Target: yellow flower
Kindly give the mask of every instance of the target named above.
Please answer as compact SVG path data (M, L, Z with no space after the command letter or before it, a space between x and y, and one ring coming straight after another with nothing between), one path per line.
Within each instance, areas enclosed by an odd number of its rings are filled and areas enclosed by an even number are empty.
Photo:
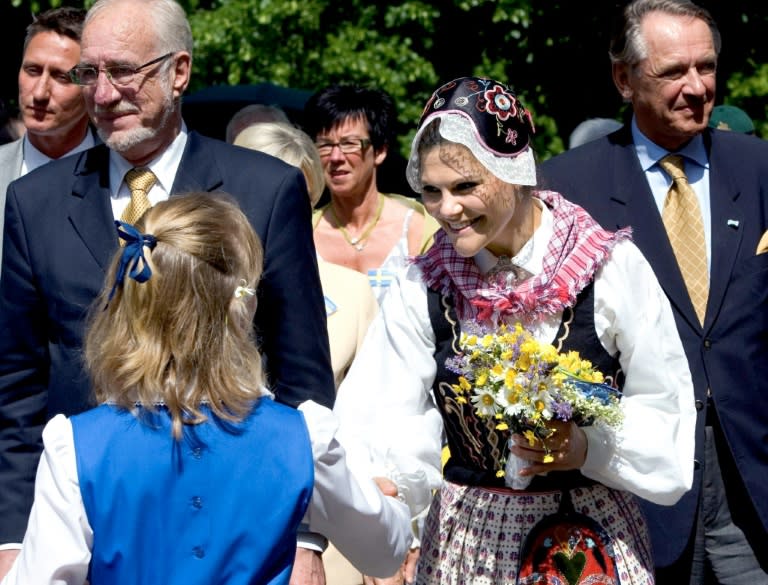
M553 345L539 342L519 322L509 326L500 326L495 332L478 334L462 334L460 340L463 357L460 369L462 374L452 387L456 393L456 404L470 404L477 416L486 417L493 416L496 431L507 431L523 423L530 429L523 434L532 446L551 415L550 400L556 404L562 401L568 402L583 419L593 421L601 420L615 427L621 420L618 403L607 406L590 400L570 381L574 376L591 383L602 382L603 376L589 361L584 359L575 351L560 354ZM545 453L547 463L555 460L549 453Z
M520 395L523 390L519 383L506 388L508 389L504 394L507 402L511 405L517 404L520 400Z
M554 346L546 344L541 346L541 354L542 360L548 363L558 363L558 353Z
M542 462L546 464L554 462L554 458L551 454L547 453L543 458Z
M530 430L525 430L527 431L524 431L523 435L528 442L530 446L534 446L536 439L534 432Z
M558 361L560 366L564 369L570 372L575 373L578 371L578 367L580 360L578 353L574 351L570 351L565 354L561 354Z
M538 344L536 340L532 338L525 340L521 345L521 352L524 354L536 354L538 350Z
M496 475L497 478L501 478L505 476L505 474L504 470L497 470Z

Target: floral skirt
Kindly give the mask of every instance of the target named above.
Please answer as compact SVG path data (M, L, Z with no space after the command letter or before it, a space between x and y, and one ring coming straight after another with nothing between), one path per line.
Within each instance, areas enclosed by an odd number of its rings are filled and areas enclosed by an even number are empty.
M416 585L491 585L516 583L522 545L529 531L545 516L559 511L560 492L522 492L466 486L445 482L433 500L425 524ZM621 585L654 585L650 542L645 521L634 497L629 493L611 489L601 485L571 489L571 496L575 510L592 517L613 537L618 578Z

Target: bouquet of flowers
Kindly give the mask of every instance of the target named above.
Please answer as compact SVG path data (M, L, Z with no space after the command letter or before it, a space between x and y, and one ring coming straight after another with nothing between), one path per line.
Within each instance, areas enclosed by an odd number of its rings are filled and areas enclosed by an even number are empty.
M460 340L461 354L449 360L448 367L459 375L458 383L452 387L461 400L470 399L480 417L495 417L497 430L507 430L524 435L533 446L536 439L544 440L554 432L547 424L551 420L572 421L581 426L600 424L616 427L622 423L622 413L619 405L620 395L618 391L604 383L603 375L575 351L560 353L550 344L540 343L518 323L512 328L502 325L495 333L479 334L462 333ZM496 474L505 476L505 484L516 489L524 489L531 480L516 474L521 462L509 452L504 471L500 470ZM552 455L546 454L544 462L553 462Z

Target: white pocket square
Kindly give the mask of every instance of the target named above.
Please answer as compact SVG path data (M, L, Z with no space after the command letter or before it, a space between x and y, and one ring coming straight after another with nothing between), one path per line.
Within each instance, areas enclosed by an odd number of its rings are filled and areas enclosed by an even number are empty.
M768 230L762 236L759 242L757 247L756 254L760 254L768 252Z

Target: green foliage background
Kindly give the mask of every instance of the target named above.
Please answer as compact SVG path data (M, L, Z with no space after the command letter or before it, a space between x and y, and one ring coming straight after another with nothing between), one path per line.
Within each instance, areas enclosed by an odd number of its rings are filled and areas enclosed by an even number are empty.
M441 83L462 75L486 75L510 82L533 113L537 128L537 152L542 159L562 151L571 130L583 119L596 116L621 118L625 109L613 87L607 53L609 34L616 7L624 3L613 0L409 0L373 3L361 0L181 0L190 17L195 40L193 91L209 85L271 82L290 87L313 90L336 80L379 86L393 94L399 109L401 149L405 152L421 109L432 90ZM761 135L768 138L768 46L759 42L768 21L763 0L700 1L717 20L725 41L719 69L718 101L741 106L752 116ZM38 10L62 4L61 0L11 0L14 5Z

